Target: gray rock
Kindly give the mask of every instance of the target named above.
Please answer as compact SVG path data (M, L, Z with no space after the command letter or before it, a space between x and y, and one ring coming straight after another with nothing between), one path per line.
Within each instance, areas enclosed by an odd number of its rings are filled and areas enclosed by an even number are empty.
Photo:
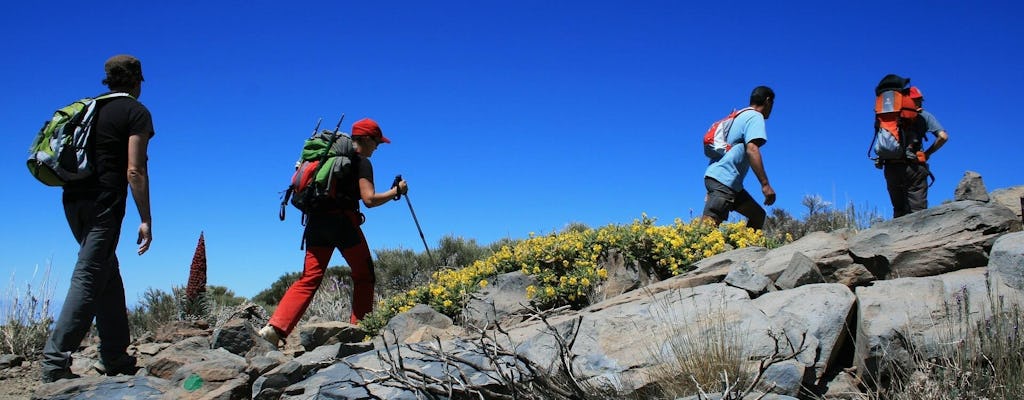
M648 285L659 280L656 274L651 271L640 266L637 262L626 259L622 252L616 249L609 249L598 261L599 267L607 270L607 278L595 290L594 298L598 301L606 300Z
M803 384L806 367L803 363L795 360L788 360L773 364L766 369L763 376L762 384L774 384L774 388L770 389L772 393L794 397L798 395Z
M429 326L441 329L446 329L453 326L453 321L448 317L438 312L429 306L420 303L409 310L399 314L391 318L385 327L382 333L389 342L402 342L409 337L418 329L424 326Z
M155 377L133 376L100 377L96 376L76 379L62 380L41 386L32 397L32 399L137 399L165 399L165 394L171 390L171 384L165 380Z
M802 253L795 252L786 270L776 279L775 284L779 289L785 290L808 284L817 283L824 283L825 280L815 262Z
M862 281L861 274L855 273L851 274L847 270L851 269L864 268L856 265L849 253L848 232L813 232L792 243L769 251L759 260L753 264L757 271L773 279L777 279L790 265L795 253L802 253L814 262L827 282L840 283L852 286L866 282L871 278Z
M752 301L753 306L769 317L772 325L766 326L749 325L751 330L760 331L771 329L784 332L791 342L797 345L803 336L806 348L797 359L809 367L808 377L821 379L826 371L833 367L838 358L838 350L844 346L849 336L848 323L852 322L856 298L849 288L841 284L808 284L793 289L769 293ZM758 354L767 355L774 349L764 348L758 350Z
M1005 233L1021 231L1021 223L1011 211L1002 206L971 201L959 201L945 204L917 212L895 219L878 223L866 230L862 231L850 240L849 251L854 260L863 265L877 278L929 276L956 270L985 266L988 262L988 252L997 237Z
M215 329L211 341L211 348L223 348L231 353L243 356L254 356L258 354L263 354L275 348L257 335L256 328L246 319L240 318L236 318L228 321L221 326Z
M875 282L872 286L856 288L858 314L854 362L861 380L869 384L882 381L881 372L885 366L907 369L912 365L911 345L919 357L926 359L940 354L944 347L957 343L961 339L954 334L963 330L950 328L961 326L967 318L977 321L991 310L985 268L973 268L930 277L904 278Z
M325 345L340 343L346 343L361 342L368 333L358 326L345 322L336 321L326 322L312 323L300 326L298 330L301 344L306 349L313 349Z
M357 343L341 343L339 347L339 352L337 356L339 359L347 357L358 354L367 353L365 352L373 351L376 347L373 342L359 342Z
M165 379L170 379L178 369L187 364L193 363L209 359L208 353L211 352L210 345L210 341L208 337L191 337L183 340L163 350L148 361L147 368L150 375Z
M768 291L772 283L771 279L754 271L747 263L741 263L732 266L730 271L725 278L724 282L730 285L747 291L752 297L756 297Z
M860 381L857 377L843 370L827 384L827 390L824 397L825 399L848 400L868 400L871 398L859 388Z
M999 279L1003 283L1008 286L1019 291L1024 291L1024 232L1016 232L1007 234L999 237L995 242L991 250L989 258L988 270L991 278Z
M538 284L534 276L523 274L520 270L496 276L488 285L473 296L464 309L462 316L464 323L468 326L487 329L498 323L504 326L521 321L524 311L528 309L528 301L525 295L527 286Z
M1024 185L1000 189L990 192L991 201L1002 206L1006 207L1015 213L1019 220L1022 216L1022 204L1024 204Z
M954 200L958 201L969 200L987 202L991 199L981 177L977 172L971 171L966 171L963 177L954 191Z
M254 399L259 398L263 399L276 398L285 392L284 388L301 381L306 376L312 372L318 371L331 365L336 361L341 343L321 346L290 361L285 362L259 377L253 383L251 391Z
M727 270L732 266L741 263L752 263L764 257L768 251L766 248L753 246L727 251L701 260L694 264L695 269L685 275L694 275L709 271L724 269Z
M5 369L20 366L24 361L24 357L18 355L10 354L4 354L0 356L0 369Z

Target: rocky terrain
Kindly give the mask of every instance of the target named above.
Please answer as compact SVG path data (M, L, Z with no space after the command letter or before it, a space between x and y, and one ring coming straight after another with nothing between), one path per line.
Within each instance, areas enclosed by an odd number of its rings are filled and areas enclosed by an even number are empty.
M553 370L569 367L578 383L614 383L620 393L636 393L648 386L667 335L706 335L699 321L713 315L720 324L741 333L750 360L773 360L761 372L775 399L796 398L803 386L831 398L857 398L862 384L884 378L883 362L909 362L911 345L919 352L933 351L951 317L951 304L964 304L962 311L981 318L992 312L992 298L1014 303L1024 298L1024 240L1021 211L1022 186L987 192L979 176L968 172L955 192L954 201L858 231L816 232L777 249L742 248L700 261L693 272L660 281L613 252L602 262L609 273L591 305L580 310L560 309L537 313L525 305L524 293L532 278L517 272L496 277L467 307L457 323L423 305L392 318L383 335L370 338L356 326L336 321L301 325L279 351L255 335L266 314L255 305L244 306L221 325L212 328L201 322L180 322L135 342L130 349L145 367L134 376L104 377L90 370L97 353L94 343L76 352L73 370L84 377L40 386L38 364L10 357L0 358L0 398L241 399L416 399L416 388L499 394L514 382L534 381L543 386Z

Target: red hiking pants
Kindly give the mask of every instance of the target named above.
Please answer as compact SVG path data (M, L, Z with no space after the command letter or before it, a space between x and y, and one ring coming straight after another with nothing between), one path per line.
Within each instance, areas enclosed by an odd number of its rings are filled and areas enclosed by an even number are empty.
M353 283L352 313L349 321L354 324L372 310L373 304L375 279L371 254L360 226L362 215L356 211L347 211L342 214L323 216L310 215L305 232L306 250L303 273L297 281L291 285L282 298L269 322L274 327L285 337L291 333L308 307L321 283L335 248L339 249L351 269L351 276Z

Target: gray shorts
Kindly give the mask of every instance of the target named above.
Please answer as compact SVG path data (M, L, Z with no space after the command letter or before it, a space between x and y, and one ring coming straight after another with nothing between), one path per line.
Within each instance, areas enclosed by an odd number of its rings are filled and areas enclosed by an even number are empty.
M747 226L756 229L763 229L766 214L764 210L752 197L746 190L736 191L712 178L705 176L705 185L707 192L707 200L702 214L719 222L725 221L728 217L729 212L736 211L748 218Z

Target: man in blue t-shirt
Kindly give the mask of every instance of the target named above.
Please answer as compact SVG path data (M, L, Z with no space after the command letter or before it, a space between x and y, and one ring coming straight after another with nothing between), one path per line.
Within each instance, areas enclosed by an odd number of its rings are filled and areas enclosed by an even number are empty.
M727 219L730 211L736 211L748 218L748 226L755 229L763 229L766 213L743 187L743 181L749 169L753 169L761 185L761 190L765 197L764 204L769 206L774 204L776 195L768 180L764 167L760 149L766 142L765 120L769 118L772 111L775 95L770 87L760 86L753 90L750 99L750 107L740 112L734 119L727 136L727 142L733 145L720 159L712 161L706 170L704 180L707 193L703 215L705 219L713 220L716 225Z

